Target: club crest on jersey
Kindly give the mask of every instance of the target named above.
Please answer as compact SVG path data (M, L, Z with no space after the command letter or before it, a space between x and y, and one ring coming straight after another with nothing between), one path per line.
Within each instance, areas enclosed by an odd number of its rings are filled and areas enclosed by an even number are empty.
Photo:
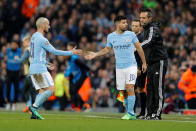
M45 44L48 45L49 45L49 41L46 41Z
M131 42L131 40L128 36L128 38L126 38L126 42L129 43L127 42Z

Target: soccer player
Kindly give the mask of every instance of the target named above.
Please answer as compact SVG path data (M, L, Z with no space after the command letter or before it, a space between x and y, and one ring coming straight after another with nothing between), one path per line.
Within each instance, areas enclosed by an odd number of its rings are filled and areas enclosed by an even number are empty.
M36 32L32 35L30 47L30 54L31 58L30 65L29 73L30 75L35 88L35 89L39 91L39 94L37 95L34 103L29 109L32 113L31 119L44 119L37 111L37 110L54 92L54 83L50 74L47 70L46 63L46 51L47 51L55 55L70 56L74 54L81 55L82 53L82 51L81 50L77 50L74 48L70 51L66 51L56 50L49 42L44 36L45 33L48 32L50 27L48 18L40 17L36 22L37 32Z
M141 110L138 116L137 117L138 119L142 119L146 117L145 116L146 100L145 85L147 73L146 72L144 73L141 71L142 67L142 62L140 58L138 53L135 50L135 57L137 62L138 72L138 76L136 82L136 87L138 92L140 96ZM135 19L135 20L132 21L131 26L132 31L136 34L138 39L140 43L143 41L143 34L141 32L142 27L141 26L140 20ZM146 56L146 50L148 49L143 49L145 54L146 62L148 58Z
M30 57L30 41L31 37L32 36L28 35L24 37L22 41L24 48L25 48L24 51L23 55L20 57L18 57L12 60L7 60L11 63L15 64L19 64L24 62L24 74L26 77L25 81L24 82L22 93L23 94L25 99L27 102L27 106L24 111L24 112L28 112L29 111L28 109L32 104L33 103L34 103L36 95L37 95L37 92L33 86L30 76L28 75L29 73ZM51 71L54 68L52 64L48 62L47 61L47 66Z
M118 16L114 19L115 27L116 25L116 30L108 35L107 38L107 43L106 47L98 52L88 52L88 54L84 57L88 60L90 60L96 57L104 55L110 52L113 48L115 56L116 62L116 75L117 89L120 90L125 98L124 100L127 111L127 113L120 119L127 120L135 120L136 118L134 111L135 97L134 87L137 76L137 65L136 60L134 54L134 47L136 48L141 58L143 63L142 66L142 71L146 73L146 62L143 50L134 32L128 31L127 30L127 26L128 26L127 22L127 18L124 16Z

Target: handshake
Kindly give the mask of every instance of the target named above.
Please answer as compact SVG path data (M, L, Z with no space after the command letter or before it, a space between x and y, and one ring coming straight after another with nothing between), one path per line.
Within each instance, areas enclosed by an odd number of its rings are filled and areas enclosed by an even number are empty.
M82 56L87 60L91 60L96 57L96 53L95 52L87 51L79 49L75 49L77 48L75 47L70 51L72 51L74 55L78 55Z

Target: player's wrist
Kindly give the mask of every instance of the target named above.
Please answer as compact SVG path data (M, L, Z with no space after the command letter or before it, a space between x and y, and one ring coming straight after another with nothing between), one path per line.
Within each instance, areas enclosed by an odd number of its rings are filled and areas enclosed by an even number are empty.
M95 57L99 56L99 53L97 51L95 54Z

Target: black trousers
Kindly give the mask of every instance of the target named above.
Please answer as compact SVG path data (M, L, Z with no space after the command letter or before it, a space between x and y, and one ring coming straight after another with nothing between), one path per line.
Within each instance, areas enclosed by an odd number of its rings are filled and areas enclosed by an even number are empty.
M66 107L69 102L64 92L64 95L61 97L59 97L57 98L59 102L60 106L59 110L62 111L64 111Z
M7 70L7 98L8 102L11 102L10 98L11 85L13 82L14 86L15 92L14 90L15 94L14 97L14 101L11 101L15 103L16 101L17 103L18 96L19 82L19 71L13 71Z
M25 101L28 101L29 99L29 94L31 96L32 102L33 103L34 103L36 96L38 93L38 91L36 91L35 87L34 87L30 76L27 76L25 79L22 91L22 93L25 99Z
M71 80L70 85L70 90L71 98L71 102L75 104L76 107L80 106L81 108L84 103L79 94L78 95L78 90L79 90L87 77L85 72L83 70L80 78L80 79L75 82L77 83L73 83L71 79L70 82Z
M196 98L193 98L187 101L188 107L190 109L196 109Z
M4 107L3 106L5 102L3 96L3 91L4 85L4 81L0 79L0 107Z
M163 106L164 102L164 84L165 76L167 69L168 61L166 60L160 60L160 61L148 66L147 73L147 104L146 102L147 107L147 111L148 115L156 114L157 116L161 116Z

